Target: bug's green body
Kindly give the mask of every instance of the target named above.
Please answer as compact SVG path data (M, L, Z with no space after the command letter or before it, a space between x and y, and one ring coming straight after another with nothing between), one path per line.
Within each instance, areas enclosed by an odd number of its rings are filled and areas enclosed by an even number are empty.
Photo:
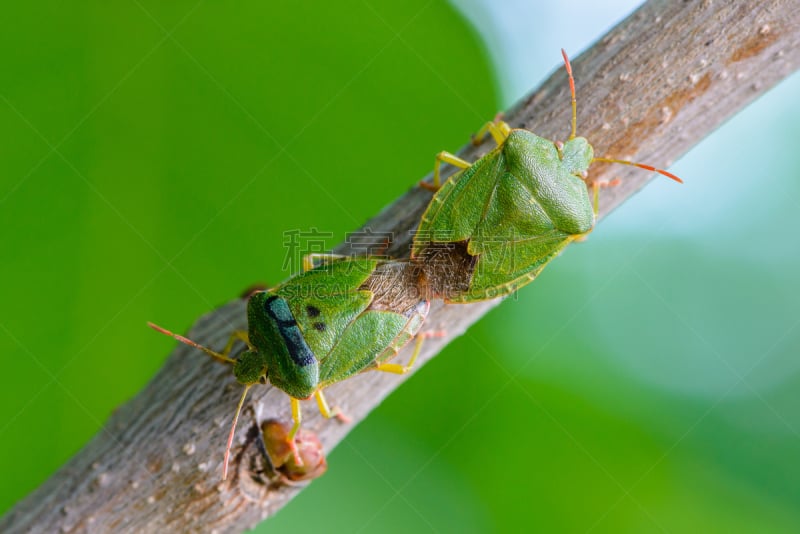
M507 295L528 283L571 242L593 230L597 209L598 187L614 184L586 180L589 166L594 161L624 164L659 173L681 183L677 176L649 165L605 157L594 157L593 148L585 138L576 136L577 110L574 79L567 53L561 49L570 85L572 112L571 132L567 142L562 144L545 139L523 129L513 129L498 119L485 125L473 140L478 142L489 132L499 146L472 164L450 153L442 152L436 156L433 185L422 184L436 192L421 220L412 248L412 256L424 267L432 294L451 302L474 302ZM439 169L442 162L463 168L440 187ZM594 201L590 200L587 185L594 191Z
M368 258L351 258L332 262L295 276L274 289L251 296L248 302L248 336L252 349L241 356L235 367L236 379L245 384L255 383L262 376L294 398L305 399L329 385L386 362L419 332L427 312L427 301L421 299L414 305L405 309L376 309L372 307L376 294L363 286L376 270L380 260Z
M442 296L452 302L472 302L505 295L529 283L569 242L593 229L595 216L585 183L581 176L588 168L593 156L592 146L581 136L570 140L559 150L554 142L540 137L526 130L512 129L501 144L466 169L454 175L437 191L422 218L413 244L413 255L418 256L431 244L466 242L466 252L477 259L467 289Z
M412 261L387 261L369 257L329 259L318 267L304 260L305 271L271 290L253 293L248 300L248 332L234 331L227 346L220 353L151 324L156 329L201 350L220 362L232 364L237 380L245 386L228 439L225 470L236 424L249 387L268 381L291 396L293 426L287 438L296 461L302 465L294 438L302 421L299 400L314 396L326 418L338 413L329 409L321 392L325 387L370 369L404 374L414 363L423 339L435 333L419 333L429 309L430 295L454 302L474 302L506 295L529 283L566 245L591 231L595 223L597 182L592 184L596 202L590 201L585 176L592 161L621 163L655 171L678 181L679 177L647 165L608 158L595 158L588 140L576 136L576 100L571 68L566 53L562 50L572 95L572 130L568 141L562 145L521 129L512 129L502 121L488 123L477 138L489 131L499 145L473 165L447 152L439 153L434 169L434 186L438 189L421 220L412 248ZM405 366L387 362L415 336L418 340L413 355ZM439 188L439 167L442 161L464 168ZM235 340L244 341L248 348L236 359L228 357Z
M326 387L367 370L403 373L410 370L425 335L419 333L429 310L429 301L420 289L418 268L412 262L390 261L363 257L328 259L326 263L295 276L273 289L254 293L247 299L248 331L235 331L224 349L218 352L152 324L154 329L201 350L220 362L232 364L237 381L245 386L231 427L223 467L223 479L227 473L228 459L236 425L249 387L270 382L290 396L294 423L288 439L298 466L303 463L294 439L301 422L300 400L315 396L323 415L345 417L336 409L330 410L321 391ZM416 335L418 339L414 353L406 366L387 362ZM228 356L236 340L243 341L248 347L236 360Z

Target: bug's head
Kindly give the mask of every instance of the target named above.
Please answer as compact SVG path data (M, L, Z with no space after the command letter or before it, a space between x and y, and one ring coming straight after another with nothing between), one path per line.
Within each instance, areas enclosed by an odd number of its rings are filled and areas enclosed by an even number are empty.
M571 175L582 176L586 173L593 158L593 149L588 140L582 137L575 137L564 143L560 150L560 155L564 166Z
M268 369L270 383L295 398L307 398L315 392L319 384L319 364L303 333L292 310L291 303L304 301L299 296L281 295L271 292L264 292L251 295L248 305L249 339L256 353L248 357L252 361L246 366L242 366L242 377L250 380L262 376L266 379Z
M623 164L636 167L660 174L680 183L683 183L681 179L673 174L661 169L656 168L650 165L619 159L604 157L593 157L593 151L587 140L576 136L577 108L574 77L569 59L563 48L562 55L568 77L571 97L572 116L571 127L571 133L568 141L564 144L562 153L564 162L568 165L571 173L580 176L585 176L587 170L592 161ZM586 181L589 185L594 187L596 192L597 187L608 184L590 181ZM573 146L569 145L581 141Z
M244 385L261 384L266 384L268 377L268 368L266 359L262 353L255 350L247 350L238 357L234 365L233 370L235 376L238 382Z

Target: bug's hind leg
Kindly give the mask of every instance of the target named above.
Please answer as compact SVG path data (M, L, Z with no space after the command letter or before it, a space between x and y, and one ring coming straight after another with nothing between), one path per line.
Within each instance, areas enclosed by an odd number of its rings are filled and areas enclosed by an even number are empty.
M421 348L425 339L433 337L442 337L446 335L446 331L429 331L421 333L416 336L416 341L414 351L408 362L404 365L393 363L382 363L377 365L374 369L380 371L398 374L405 374L411 370L421 350Z

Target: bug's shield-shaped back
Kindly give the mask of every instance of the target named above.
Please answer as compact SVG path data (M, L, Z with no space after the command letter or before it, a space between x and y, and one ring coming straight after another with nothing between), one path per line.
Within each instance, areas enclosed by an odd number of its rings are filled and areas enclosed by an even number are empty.
M520 184L530 192L532 199L545 214L552 228L571 235L585 233L593 227L594 215L585 182L576 176L587 169L592 156L591 146L582 138L576 138L566 143L560 154L554 143L525 130L513 130L503 146L508 172L518 180ZM528 218L539 218L538 210L531 210ZM528 207L521 200L519 209L523 211ZM522 234L527 238L535 234Z
M327 263L291 279L286 283L276 289L276 293L286 298L290 308L309 346L320 361L330 352L342 333L351 322L368 307L372 299L371 292L360 289L363 283L375 270L379 260L368 258L347 258Z
M413 255L417 256L429 241L442 242L456 242L470 240L475 233L476 229L484 218L499 176L505 171L504 158L500 146L463 171L454 175L444 183L434 196L422 217L414 243Z
M274 290L253 295L248 303L249 327L249 339L266 361L270 382L295 398L307 398L319 389L319 362L331 349L348 324L370 304L371 293L357 289L375 268L376 260L361 259L334 261L294 277Z
M347 327L340 337L339 341L325 358L321 361L320 380L323 386L343 380L364 370L374 362L403 330L408 320L405 316L394 312L384 311L366 311Z
M416 288L405 288L409 294L400 298L386 299L384 279L387 283L396 283L404 277L399 275L409 270L415 279L417 272L413 264L406 262L384 262L373 273L370 278L362 287L372 298L369 307L359 314L339 335L336 343L326 355L320 359L320 381L322 387L338 382L363 371L374 368L394 357L420 330L429 310L429 303L425 295ZM416 300L412 306L408 304Z
M594 223L594 214L585 183L578 175L587 169L592 157L592 147L581 137L567 142L560 152L553 142L527 131L513 130L502 144L462 172L455 175L437 192L422 218L413 248L414 256L419 256L432 243L467 242L467 253L478 258L468 289L444 296L449 302L467 302L505 295L527 283L574 238L591 230Z

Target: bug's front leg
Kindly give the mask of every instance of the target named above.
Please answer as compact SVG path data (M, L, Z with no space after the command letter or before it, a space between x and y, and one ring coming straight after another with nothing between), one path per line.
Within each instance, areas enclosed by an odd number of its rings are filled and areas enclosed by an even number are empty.
M487 135L491 134L497 145L501 145L506 140L510 133L511 127L505 122L501 120L502 114L498 114L493 121L490 121L484 124L482 128L475 134L473 136L471 141L474 146L479 146L484 140Z
M250 342L248 332L245 330L236 330L232 332L226 345L223 349L220 354L227 358L232 350L234 343L238 340L243 342L251 351L255 350L253 346Z
M325 253L311 253L303 256L302 265L303 263L303 272L311 270L318 266L316 261L319 261L321 265L346 258L347 256L339 254Z
M435 192L441 188L441 174L440 169L442 162L447 163L462 169L466 169L470 167L470 163L449 152L443 151L436 155L434 166L434 176L433 183L428 183L424 181L419 182L420 187Z

